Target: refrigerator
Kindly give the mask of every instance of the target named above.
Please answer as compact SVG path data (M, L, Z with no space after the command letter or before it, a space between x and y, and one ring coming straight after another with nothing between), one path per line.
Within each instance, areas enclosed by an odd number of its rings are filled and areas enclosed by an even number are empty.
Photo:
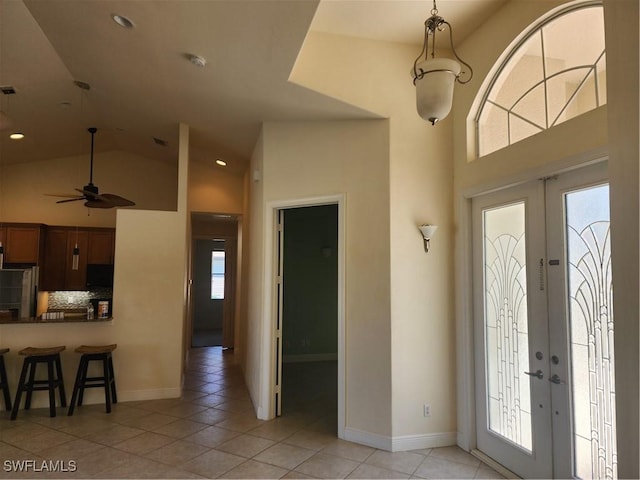
M0 319L8 319L17 320L21 318L35 317L37 308L38 284L38 278L39 274L38 267L33 267L25 269L0 269Z

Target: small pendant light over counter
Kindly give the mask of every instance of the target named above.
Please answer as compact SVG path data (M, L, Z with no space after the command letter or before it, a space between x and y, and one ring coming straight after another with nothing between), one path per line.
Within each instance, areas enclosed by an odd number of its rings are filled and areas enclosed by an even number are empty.
M77 271L79 268L79 258L80 250L77 243L78 239L78 229L76 226L76 240L75 245L72 252L72 270Z

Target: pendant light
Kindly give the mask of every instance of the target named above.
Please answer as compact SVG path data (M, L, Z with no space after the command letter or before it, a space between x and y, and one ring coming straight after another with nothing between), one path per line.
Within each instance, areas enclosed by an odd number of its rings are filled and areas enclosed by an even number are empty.
M447 116L451 109L453 98L454 82L465 84L469 82L473 76L473 71L470 65L463 61L456 53L453 42L452 26L442 17L438 16L438 11L434 0L431 15L425 22L423 48L414 62L412 73L414 86L416 87L416 99L417 111L422 118L433 125ZM449 58L435 58L436 33L444 30L446 25L449 30L450 48L457 61ZM460 64L464 65L470 72L463 71ZM466 74L468 78L462 79Z
M79 256L80 252L77 241L78 239L78 229L76 226L76 240L75 245L72 252L72 270L77 271L79 268Z

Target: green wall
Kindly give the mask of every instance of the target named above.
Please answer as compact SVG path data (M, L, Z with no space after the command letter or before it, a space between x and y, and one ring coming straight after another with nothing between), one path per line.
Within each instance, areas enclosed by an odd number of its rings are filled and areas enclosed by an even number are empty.
M286 360L292 360L292 356L337 354L337 308L338 288L337 223L338 205L333 205L286 209L284 215L284 291L283 314L283 354Z

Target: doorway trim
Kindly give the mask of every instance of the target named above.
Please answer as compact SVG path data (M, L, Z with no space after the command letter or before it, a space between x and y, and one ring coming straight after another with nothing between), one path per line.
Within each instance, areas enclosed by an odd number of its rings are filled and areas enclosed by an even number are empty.
M455 213L461 228L456 242L455 267L456 278L455 282L456 356L457 416L458 429L457 436L457 445L476 456L500 473L509 478L514 474L476 449L477 442L475 403L476 396L475 379L475 360L473 296L472 249L472 198L477 196L519 185L537 179L563 173L605 161L609 158L608 147L601 147L592 151L570 156L562 160L515 174L497 181L460 190L456 196Z
M338 438L344 438L345 426L345 395L346 391L345 376L345 257L346 231L345 227L346 195L341 194L325 196L310 197L282 200L268 202L265 207L264 218L264 243L263 302L262 309L265 320L261 334L262 339L261 374L260 378L261 404L266 407L258 409L258 417L262 419L271 419L275 417L275 377L274 373L275 353L273 346L273 338L276 325L275 310L277 292L276 288L275 275L277 271L277 240L276 242L278 211L283 209L337 204L338 208L338 337L338 423L337 428Z

